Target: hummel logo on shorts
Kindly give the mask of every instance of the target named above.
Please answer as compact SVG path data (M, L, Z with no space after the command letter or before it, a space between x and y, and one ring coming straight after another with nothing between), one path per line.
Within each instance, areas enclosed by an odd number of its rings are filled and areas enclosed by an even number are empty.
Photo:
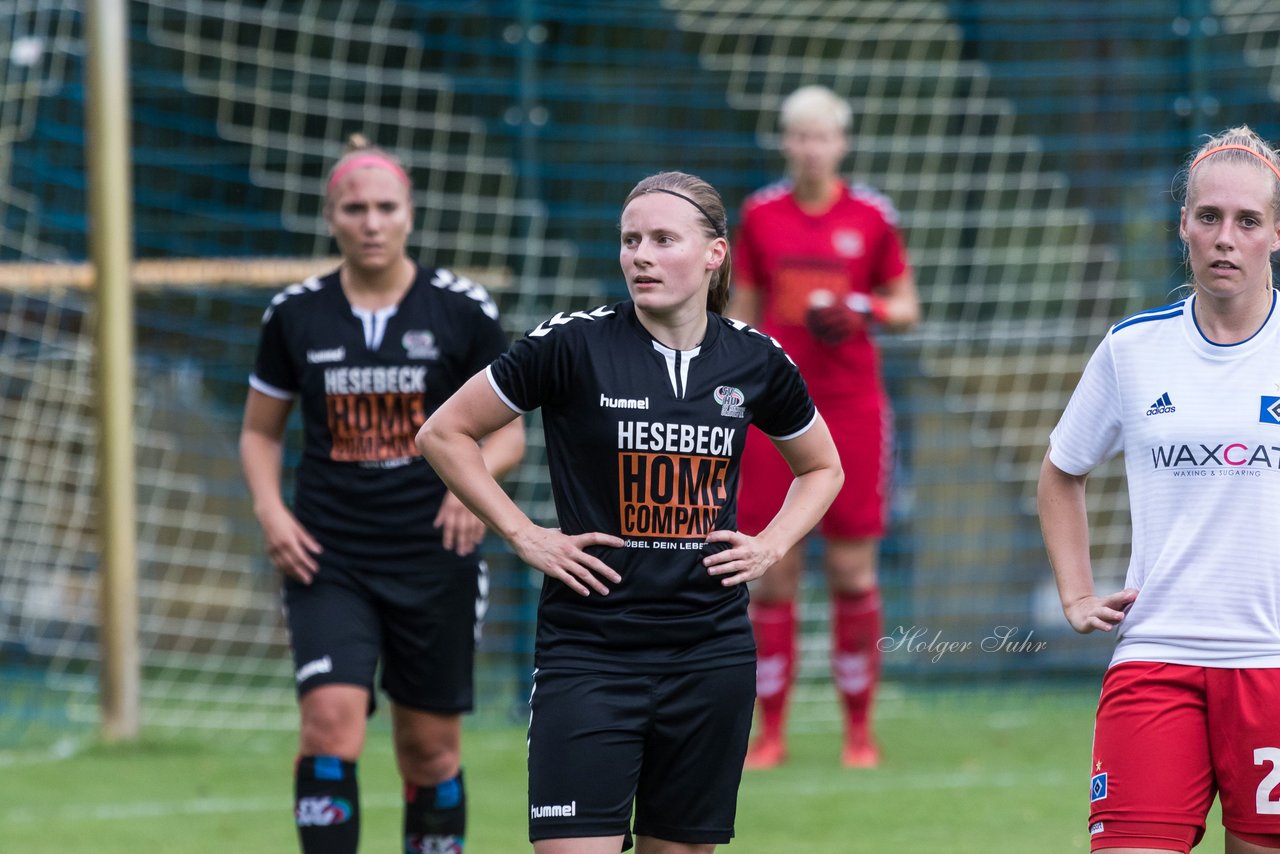
M572 817L576 816L576 799L567 804L561 804L541 806L531 806L530 811L530 815L531 819L536 819L548 817Z

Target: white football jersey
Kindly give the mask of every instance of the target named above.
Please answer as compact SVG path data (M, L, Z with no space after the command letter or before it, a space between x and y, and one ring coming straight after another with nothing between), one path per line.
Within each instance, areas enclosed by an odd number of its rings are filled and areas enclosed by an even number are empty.
M1119 640L1112 662L1149 661L1220 667L1280 667L1280 343L1275 293L1270 314L1261 329L1247 341L1222 346L1205 339L1194 318L1194 297L1135 315L1116 324L1097 348L1050 439L1050 461L1064 472L1083 475L1118 452L1124 453L1134 536L1126 583L1141 592L1118 631Z

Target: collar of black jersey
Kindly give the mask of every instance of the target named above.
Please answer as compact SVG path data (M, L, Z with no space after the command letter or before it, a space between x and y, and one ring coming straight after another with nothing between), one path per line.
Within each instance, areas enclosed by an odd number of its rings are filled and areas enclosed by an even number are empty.
M668 350L672 349L655 338L640 322L637 316L633 300L625 300L613 306L613 310L623 319L630 328L646 342L656 343ZM719 315L707 310L707 324L703 339L700 344L700 352L704 353L714 344L721 332L722 325L719 321Z

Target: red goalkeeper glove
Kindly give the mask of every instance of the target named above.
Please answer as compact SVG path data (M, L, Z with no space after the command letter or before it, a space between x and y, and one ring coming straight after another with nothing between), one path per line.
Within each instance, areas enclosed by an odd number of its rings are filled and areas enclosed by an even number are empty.
M828 291L820 290L812 293L806 316L806 324L811 333L823 343L834 345L841 343L864 328L869 320L882 323L884 317L883 301L874 296L862 293L850 294L841 301Z

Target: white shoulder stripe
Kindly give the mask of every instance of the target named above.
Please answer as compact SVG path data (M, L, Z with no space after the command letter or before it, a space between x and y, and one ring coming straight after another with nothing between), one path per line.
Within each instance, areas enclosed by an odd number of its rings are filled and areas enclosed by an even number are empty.
M726 316L723 318L732 326L734 330L746 334L758 336L766 340L779 350L782 354L791 364L795 364L780 343L776 339L740 320Z
M888 196L873 188L868 185L859 183L850 188L850 197L870 205L878 210L890 225L896 225L900 219L898 211Z
M575 311L567 314L563 312L557 312L554 316L543 322L529 332L527 337L537 338L542 337L551 332L554 328L568 323L575 319L591 321L614 315L614 311L606 305L597 307L588 312L584 311Z
M744 209L764 204L786 196L792 191L793 185L790 179L781 179L765 186L748 195L743 204Z
M438 268L434 277L430 280L432 285L441 289L463 294L480 304L483 311L490 318L496 320L498 316L498 310L496 304L484 287L465 277L460 276L445 268Z
M265 324L271 317L275 308L291 297L304 293L319 291L322 287L319 276L312 275L302 282L289 285L275 295L272 299L262 318L262 323Z

